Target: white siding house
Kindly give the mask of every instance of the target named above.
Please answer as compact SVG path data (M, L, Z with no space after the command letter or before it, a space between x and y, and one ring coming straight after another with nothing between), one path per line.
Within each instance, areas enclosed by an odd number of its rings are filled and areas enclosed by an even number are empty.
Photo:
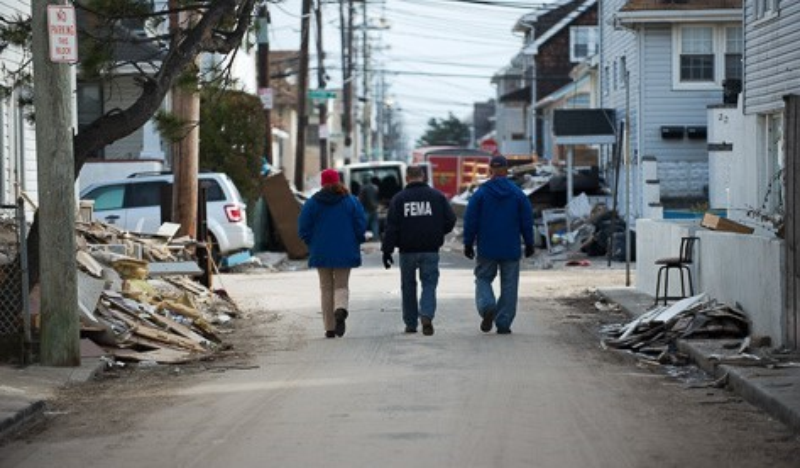
M37 165L34 127L26 120L26 114L29 110L19 105L20 94L25 91L16 90L10 97L0 100L0 204L13 204L22 191L26 193L34 202L38 201ZM30 2L26 0L0 0L0 16L9 18L30 16ZM10 70L16 70L30 58L29 52L9 46L0 53L0 64ZM11 84L6 81L4 85Z

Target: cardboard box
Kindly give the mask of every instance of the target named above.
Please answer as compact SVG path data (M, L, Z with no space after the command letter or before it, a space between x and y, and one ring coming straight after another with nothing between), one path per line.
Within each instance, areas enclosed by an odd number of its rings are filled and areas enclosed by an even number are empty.
M755 231L753 228L743 225L711 213L705 213L701 223L701 226L711 230L717 231L741 233L746 234L751 234Z

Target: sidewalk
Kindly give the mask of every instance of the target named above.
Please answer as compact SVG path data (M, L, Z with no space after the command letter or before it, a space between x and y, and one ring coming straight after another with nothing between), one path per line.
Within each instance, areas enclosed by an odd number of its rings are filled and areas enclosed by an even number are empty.
M46 402L54 397L57 390L71 383L87 382L104 369L105 363L97 357L86 357L81 360L81 367L45 367L38 365L33 365L22 368L9 365L0 364L0 443L5 439L24 427L37 423L43 419L47 408Z
M729 388L745 400L786 424L793 430L800 432L800 367L769 368L764 366L720 364L712 357L719 356L736 356L736 349L724 349L723 344L732 340L678 340L678 349L689 356L695 364L709 374L721 379L726 377ZM639 316L653 305L654 297L633 288L605 288L598 291L606 300L617 304L631 317Z

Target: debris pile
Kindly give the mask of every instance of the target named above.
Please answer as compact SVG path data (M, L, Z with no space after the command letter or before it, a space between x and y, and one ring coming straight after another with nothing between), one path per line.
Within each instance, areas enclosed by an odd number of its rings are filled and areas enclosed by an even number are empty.
M656 307L626 324L607 325L602 331L609 337L603 340L604 346L630 350L649 356L655 356L658 362L664 364L679 364L682 358L674 352L676 340L683 338L745 338L749 332L749 321L744 313L734 308L711 299L704 293L677 302L669 306Z
M166 225L162 227L168 233L151 237L140 236L97 222L77 222L76 227L78 238L78 281L82 336L91 340L117 359L137 362L182 363L204 358L224 347L221 337L225 325L238 315L238 309L222 290L214 291L190 278L203 273L193 258L192 248L198 244L189 238L172 239L175 230Z

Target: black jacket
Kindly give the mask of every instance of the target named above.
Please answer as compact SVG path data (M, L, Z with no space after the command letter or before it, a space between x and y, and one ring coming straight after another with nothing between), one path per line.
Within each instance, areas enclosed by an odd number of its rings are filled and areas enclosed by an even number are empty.
M397 247L401 253L424 252L437 252L444 242L444 236L454 228L456 221L456 217L446 197L439 191L422 182L412 182L403 190L395 195L391 200L387 217L387 223L382 244L382 251L390 253Z

